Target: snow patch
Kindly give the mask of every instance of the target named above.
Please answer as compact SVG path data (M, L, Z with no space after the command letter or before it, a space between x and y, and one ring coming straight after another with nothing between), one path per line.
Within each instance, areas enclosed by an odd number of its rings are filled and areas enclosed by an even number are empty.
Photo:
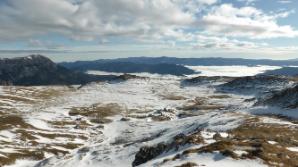
M13 141L13 139L17 136L15 134L7 130L2 130L4 131L0 131L0 142L1 140L4 141L9 142Z
M30 119L27 119L27 123L28 123L35 127L36 128L46 130L53 130L44 120L32 118L28 118Z
M240 158L243 154L244 155L249 153L247 151L239 150L235 150L234 153L238 155Z
M268 143L274 145L278 143L275 141L268 141Z
M7 165L3 167L31 167L35 165L38 161L23 159L19 159L18 161L17 159L13 165Z
M287 147L287 149L294 152L298 152L298 147Z

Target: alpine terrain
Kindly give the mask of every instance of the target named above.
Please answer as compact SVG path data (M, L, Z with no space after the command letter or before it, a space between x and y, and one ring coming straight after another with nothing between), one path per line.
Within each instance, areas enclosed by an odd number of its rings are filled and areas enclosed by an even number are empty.
M298 104L297 79L296 75L272 75L273 72L282 68L275 66L243 66L242 69L249 69L254 73L243 73L233 66L222 66L220 71L215 66L182 66L189 71L195 71L181 75L168 75L152 73L118 73L93 69L80 72L56 64L46 57L33 55L28 57L0 60L1 67L0 74L1 85L0 92L0 166L45 167L69 167L78 166L83 167L138 166L173 167L206 166L210 167L223 166L251 167L262 166L298 166L298 115L297 110ZM173 64L173 68L182 68Z

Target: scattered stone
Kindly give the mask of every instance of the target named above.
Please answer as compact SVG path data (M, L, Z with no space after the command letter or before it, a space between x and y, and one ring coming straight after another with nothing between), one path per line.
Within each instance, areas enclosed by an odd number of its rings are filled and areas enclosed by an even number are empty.
M150 147L146 146L141 148L135 156L135 159L132 164L133 167L137 166L146 162L156 157L161 154L167 149L167 145L163 143L161 143L154 147Z
M199 130L198 132L188 135L183 134L181 133L174 137L172 142L165 144L167 143L160 143L155 146L150 147L146 146L141 148L136 155L132 165L135 166L145 163L150 160L153 159L163 153L168 151L173 150L178 151L180 148L181 147L187 144L199 144L204 142L204 140L201 136Z
M130 121L130 119L125 117L124 117L119 120L121 121L125 121L123 122Z

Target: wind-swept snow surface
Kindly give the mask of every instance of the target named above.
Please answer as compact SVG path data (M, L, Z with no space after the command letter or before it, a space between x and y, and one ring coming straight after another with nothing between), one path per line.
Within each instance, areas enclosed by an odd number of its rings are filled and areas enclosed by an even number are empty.
M60 87L1 87L2 91L0 99L1 118L5 118L0 127L0 159L5 165L47 167L72 167L76 166L85 167L105 167L116 166L123 167L136 165L143 166L179 166L187 163L200 166L243 166L247 167L258 166L271 166L275 163L288 162L284 159L275 160L273 151L283 152L292 159L291 164L295 163L295 156L297 152L293 148L297 147L294 139L298 133L293 127L297 127L295 122L264 116L254 115L253 110L255 101L251 100L253 96L242 95L229 93L221 93L216 90L216 86L222 83L215 80L207 84L195 85L186 85L182 84L187 77L166 76L146 74L142 74L143 78L131 79L124 81L94 83L82 86ZM293 138L282 139L272 136L265 135L277 133L283 133L282 137L289 136ZM280 130L272 133L268 132L275 129ZM288 143L282 142L289 140L294 142ZM256 151L264 150L260 153Z

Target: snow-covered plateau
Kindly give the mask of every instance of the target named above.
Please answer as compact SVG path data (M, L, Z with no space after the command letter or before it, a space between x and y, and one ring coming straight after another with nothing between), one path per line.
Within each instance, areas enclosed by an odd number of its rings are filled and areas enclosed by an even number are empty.
M254 67L228 66L220 67L201 67L190 67L203 72L197 75L179 77L175 76L150 74L145 73L137 74L141 78L134 78L123 81L93 83L82 86L78 85L68 86L0 86L0 166L19 167L126 167L134 166L151 167L190 167L195 166L218 167L298 166L298 111L296 107L287 108L280 105L271 105L275 99L270 99L275 92L294 87L298 81L292 78L271 78L269 87L258 77L239 79L244 76L249 77L263 72L267 70L278 69L279 67L262 66ZM291 97L291 104L298 104L298 97ZM108 73L96 71L87 72L100 75Z

